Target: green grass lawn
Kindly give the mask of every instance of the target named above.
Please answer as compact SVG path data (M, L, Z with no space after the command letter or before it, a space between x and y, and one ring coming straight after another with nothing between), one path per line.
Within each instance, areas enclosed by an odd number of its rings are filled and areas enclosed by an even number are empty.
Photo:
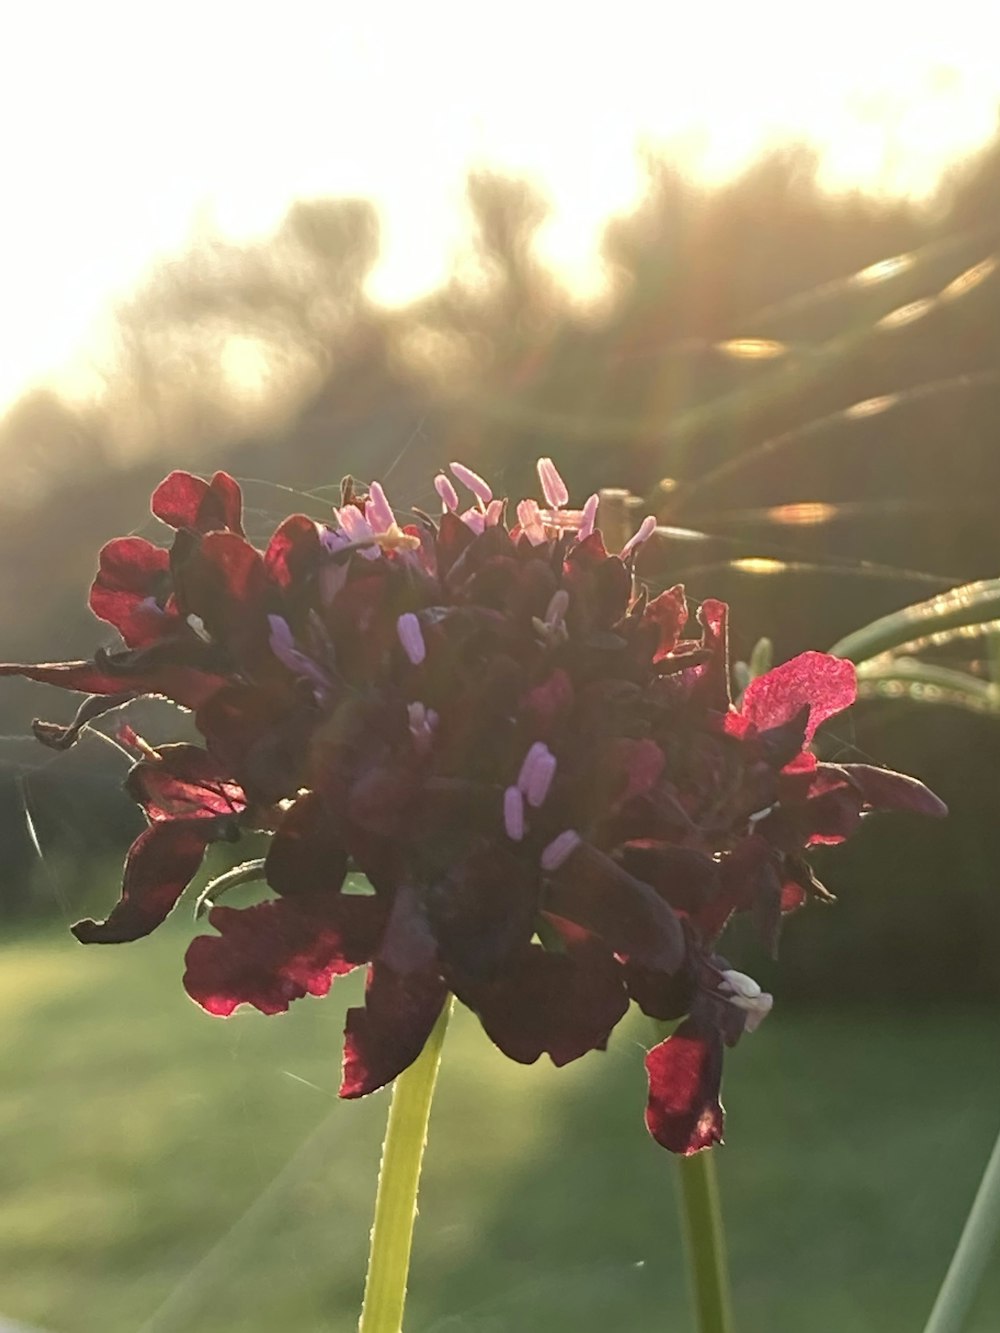
M386 1095L353 1104L336 1102L341 1018L360 978L350 979L327 1001L302 1001L287 1017L211 1019L193 1007L180 989L181 957L190 922L182 919L154 939L118 949L82 949L58 929L20 938L0 947L0 1313L55 1333L303 1333L355 1329ZM741 1333L919 1333L1000 1122L1000 1016L968 1010L808 1011L780 1005L761 1031L730 1055L726 1086L730 1143L719 1155ZM623 1333L690 1330L669 1157L648 1140L642 1125L644 1025L626 1023L608 1052L561 1071L508 1063L461 1011L449 1035L432 1125L414 1262L408 1333L505 1333L509 1330ZM994 1271L971 1326L978 1333L1000 1328L1000 1271Z

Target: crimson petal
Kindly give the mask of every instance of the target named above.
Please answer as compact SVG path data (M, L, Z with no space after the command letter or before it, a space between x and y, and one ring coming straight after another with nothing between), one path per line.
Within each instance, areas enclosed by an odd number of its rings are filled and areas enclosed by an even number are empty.
M141 833L130 848L125 863L121 897L104 922L84 919L72 926L72 932L82 944L130 942L148 935L165 920L200 867L212 835L201 822L176 820L153 824Z
M364 1006L349 1008L346 1021L342 1082L338 1094L343 1098L355 1098L367 1095L388 1083L409 1066L419 1055L440 1013L449 991L436 971L398 972L377 958L369 968Z
M227 774L206 751L195 745L180 743L158 747L155 759L142 759L130 770L125 783L126 790L143 808L148 818L154 821L185 819L229 818L242 813L247 803L243 788Z
M250 1004L264 1014L284 1013L295 998L326 995L335 977L346 973L372 958L385 922L385 907L375 897L335 895L324 901L321 911L314 898L307 903L290 898L266 901L244 909L216 906L208 919L220 934L195 938L187 950L184 984L191 998L212 1015L228 1016L241 1004Z
M237 482L225 472L216 472L210 482L185 471L171 472L157 487L152 496L151 509L155 516L175 529L188 529L202 534L226 529L243 536L242 517L242 492Z
M789 723L804 706L809 706L809 717L805 732L805 741L809 743L817 729L825 720L851 706L856 700L856 672L852 662L820 652L805 652L750 682L743 696L741 714L761 732Z
M138 536L113 539L102 548L99 558L99 570L90 591L89 604L93 614L118 629L129 648L145 646L171 632L181 623L178 613L165 610L163 605L172 593L168 552Z
M723 1140L723 1108L719 1099L722 1072L723 1044L718 1032L711 1025L689 1018L666 1040L648 1052L645 1063L649 1081L649 1096L645 1118L648 1130L655 1140L670 1151L687 1156Z

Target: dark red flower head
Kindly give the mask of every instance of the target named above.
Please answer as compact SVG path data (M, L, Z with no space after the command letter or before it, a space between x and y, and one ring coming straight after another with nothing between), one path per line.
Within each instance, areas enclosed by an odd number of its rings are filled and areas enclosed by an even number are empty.
M749 913L772 947L783 915L820 891L803 857L810 845L842 841L869 809L893 807L941 814L941 803L915 780L865 766L820 764L809 747L818 726L855 700L854 667L821 653L806 653L751 683L737 709L730 700L725 605L705 601L691 620L681 586L652 599L633 580L633 555L656 525L648 518L620 553L608 553L596 524L597 496L576 511L551 460L540 461L541 499L520 502L513 527L485 480L458 463L435 481L443 513L401 525L377 482L363 498L348 486L328 525L293 514L260 552L243 535L239 487L222 472L208 481L175 472L154 493L153 512L176 531L170 551L133 537L106 546L90 606L120 631L125 645L90 662L0 668L90 695L71 727L35 724L41 740L64 747L100 712L141 694L159 693L194 711L204 746L142 744L127 785L150 822L128 853L121 898L106 920L73 927L84 943L133 940L159 925L197 872L208 844L254 828L272 834L263 874L274 896L242 910L218 905L187 953L186 990L207 1011L224 1016L243 1003L274 1014L305 994L324 995L337 975L367 963L366 1000L347 1017L342 1096L362 1096L392 1079L417 1056L450 992L477 1013L489 1037L514 1060L531 1063L544 1053L560 1065L603 1046L632 1001L658 1020L682 1020L675 1034L649 1053L649 1129L669 1149L688 1154L721 1139L721 1051L762 1020L772 1000L717 953L717 940L733 913ZM366 876L369 894L345 888L349 870Z

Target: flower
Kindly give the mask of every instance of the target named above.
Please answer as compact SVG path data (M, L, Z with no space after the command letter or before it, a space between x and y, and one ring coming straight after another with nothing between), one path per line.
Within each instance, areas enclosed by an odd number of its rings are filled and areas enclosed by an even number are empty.
M688 1154L722 1139L722 1051L760 1023L773 1001L716 950L732 915L747 912L773 949L783 916L824 891L807 867L807 848L847 838L867 811L889 807L940 815L944 806L916 780L865 765L820 763L810 746L818 726L855 700L854 667L821 653L805 653L751 683L736 708L730 698L725 605L705 600L692 622L682 586L652 597L633 580L634 555L656 526L649 517L618 555L605 550L593 496L577 511L552 460L539 463L541 498L521 501L513 528L486 481L458 462L434 482L443 513L401 524L377 482L362 496L348 482L328 524L292 514L260 551L243 534L239 486L223 472L208 481L175 471L153 494L153 513L176 531L169 551L132 536L103 548L90 607L121 633L123 645L88 662L0 666L0 670L89 695L70 726L36 723L40 741L65 749L97 715L141 694L160 694L191 710L204 744L151 746L126 732L137 757L125 784L149 820L127 855L120 899L103 922L82 921L72 929L85 944L134 940L159 926L197 873L209 844L255 830L271 835L262 873L273 896L242 909L218 903L187 953L184 983L192 999L217 1016L246 1004L273 1015L304 995L325 995L337 975L367 965L365 999L347 1015L341 1096L359 1097L389 1082L418 1055L450 992L475 1012L492 1041L515 1061L566 1063L603 1046L632 1001L653 1018L680 1025L647 1055L649 1131L666 1148ZM356 892L350 871L363 873L371 892ZM456 483L473 497L464 512Z

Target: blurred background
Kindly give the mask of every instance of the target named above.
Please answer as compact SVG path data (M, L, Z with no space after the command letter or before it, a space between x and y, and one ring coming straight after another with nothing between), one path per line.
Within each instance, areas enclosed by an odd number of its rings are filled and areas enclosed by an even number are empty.
M977 0L958 0L917 26L903 3L844 3L822 17L781 0L684 8L620 1L611 13L513 3L490 15L465 5L174 5L169 12L102 1L82 9L37 4L6 20L0 154L7 200L0 228L0 659L64 660L112 642L84 604L100 543L128 531L156 537L147 495L170 468L227 469L243 482L255 540L291 511L325 517L344 473L383 480L397 508L431 505L433 472L457 456L511 495L533 492L535 457L552 455L578 498L601 486L627 487L664 525L641 570L649 583L732 600L735 656L769 635L780 660L961 581L1000 575L1000 89L991 19ZM207 1020L178 986L189 918L124 951L80 950L65 925L115 898L121 856L140 820L121 790L123 759L93 728L69 754L53 756L30 739L31 717L66 718L73 703L19 681L0 690L0 1315L52 1332L354 1328L385 1100L334 1105L344 994L278 1019ZM741 1330L905 1330L922 1323L986 1157L1000 1107L1000 717L908 694L864 702L826 738L829 756L882 762L922 776L952 807L946 825L888 818L816 863L839 902L790 921L777 967L742 941L731 950L778 995L774 1017L732 1060L723 1173ZM570 1071L509 1067L468 1021L450 1039L419 1231L411 1330L688 1328L669 1167L643 1134L642 1025ZM985 637L942 648L937 660L991 680L991 643ZM132 707L150 740L174 739L182 723L163 705ZM1000 1280L976 1307L982 1333L1000 1323Z

